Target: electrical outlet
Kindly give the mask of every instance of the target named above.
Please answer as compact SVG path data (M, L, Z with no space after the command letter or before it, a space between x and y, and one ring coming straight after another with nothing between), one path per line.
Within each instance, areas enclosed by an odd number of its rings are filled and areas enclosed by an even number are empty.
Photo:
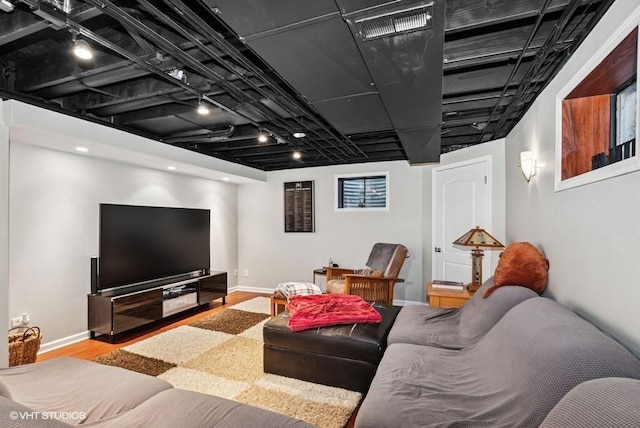
M22 313L19 317L15 317L11 319L11 328L20 327L27 327L30 321L29 315L26 313Z
M233 275L237 277L238 275L238 269L236 268L235 270L234 268Z
M22 324L22 317L16 317L11 319L11 328L20 327Z
M245 269L244 272L244 276L247 277L249 276L249 269Z

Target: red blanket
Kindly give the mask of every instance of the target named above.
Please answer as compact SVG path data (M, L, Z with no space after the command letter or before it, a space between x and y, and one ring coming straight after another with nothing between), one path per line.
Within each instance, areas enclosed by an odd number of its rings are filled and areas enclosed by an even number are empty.
M298 331L320 327L341 324L364 323L381 323L382 316L370 304L357 295L323 294L321 295L314 295L292 296L288 304L290 319L287 326L293 331Z

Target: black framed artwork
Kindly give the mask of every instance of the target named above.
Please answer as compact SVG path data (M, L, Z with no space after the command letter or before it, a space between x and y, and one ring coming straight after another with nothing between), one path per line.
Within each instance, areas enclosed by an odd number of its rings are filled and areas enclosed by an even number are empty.
M306 181L284 182L284 220L285 232L315 232L314 209L314 181Z

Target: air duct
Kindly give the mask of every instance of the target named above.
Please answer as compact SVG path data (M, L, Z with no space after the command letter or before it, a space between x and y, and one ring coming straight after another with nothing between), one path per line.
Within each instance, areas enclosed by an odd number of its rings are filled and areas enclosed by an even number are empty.
M372 40L383 37L391 36L412 31L424 30L432 27L433 7L433 3L395 10L388 10L383 13L378 13L373 15L361 17L354 20L357 29L357 33L363 41Z

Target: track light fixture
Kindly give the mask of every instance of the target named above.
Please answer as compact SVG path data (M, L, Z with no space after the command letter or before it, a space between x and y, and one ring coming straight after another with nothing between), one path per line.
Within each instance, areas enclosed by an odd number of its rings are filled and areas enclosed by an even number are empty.
M14 6L10 1L6 0L0 0L0 10L1 10L8 13L8 12L12 12L14 8Z
M209 114L210 111L208 105L203 101L201 97L200 96L198 103L197 109L197 113L201 115L205 115Z
M187 76L184 70L184 69L176 67L168 71L167 74L171 77L177 80L181 81L185 83L187 82Z
M76 57L82 60L89 60L93 58L93 53L91 48L87 41L82 39L77 39L77 33L73 31L73 39L72 37L73 45L73 52Z
M264 143L268 141L268 136L264 131L260 131L260 132L258 136L258 141L262 143Z

